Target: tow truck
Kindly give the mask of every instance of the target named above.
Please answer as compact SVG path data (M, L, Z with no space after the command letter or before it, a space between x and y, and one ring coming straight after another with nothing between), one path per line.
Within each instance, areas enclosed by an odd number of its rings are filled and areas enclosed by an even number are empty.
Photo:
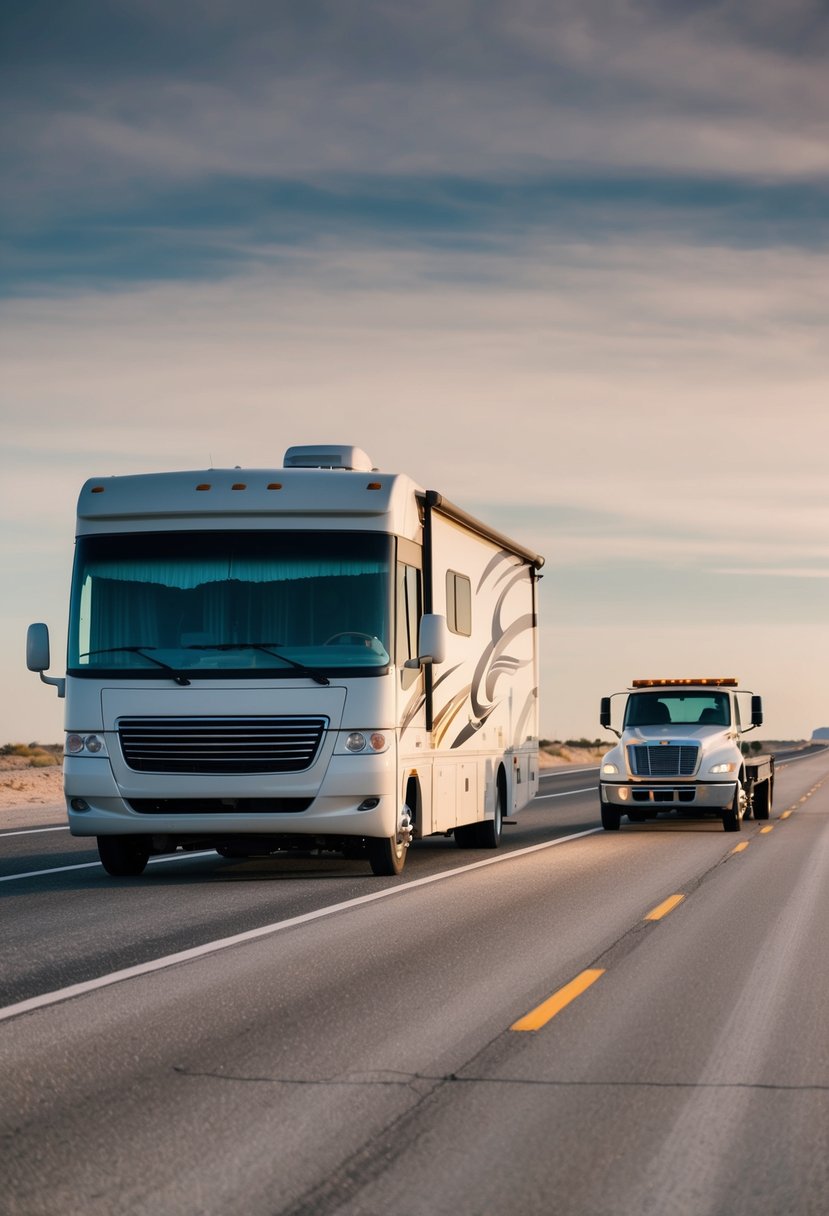
M770 754L744 755L740 745L741 736L763 724L762 697L740 689L736 678L719 678L635 679L629 689L601 699L600 725L617 736L619 742L602 758L599 787L602 825L605 830L619 830L623 813L631 823L641 823L667 811L679 811L698 816L714 814L721 818L725 832L740 831L744 817L767 821L773 804L774 758ZM625 696L621 732L612 725L612 700Z

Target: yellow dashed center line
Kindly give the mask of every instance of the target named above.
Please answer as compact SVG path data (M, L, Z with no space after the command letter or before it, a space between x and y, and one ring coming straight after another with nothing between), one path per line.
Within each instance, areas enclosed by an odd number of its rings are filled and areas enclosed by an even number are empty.
M514 1031L533 1031L538 1030L600 978L605 973L604 969L587 969L537 1007L513 1024L510 1029Z
M685 896L682 894L675 894L670 897L661 903L647 914L644 919L648 921L655 921L659 920L665 916L684 900Z
M509 1029L520 1032L535 1031L540 1029L590 987L605 973L605 969L592 968L585 970L539 1005L514 1023ZM685 899L685 895L680 893L669 897L649 912L644 919L648 921L657 921L663 918L681 903ZM780 820L785 820L821 786L821 782L798 802L780 814ZM731 850L731 854L737 854L747 850L749 841L742 841ZM760 829L760 834L767 834L773 831L774 824L767 824Z

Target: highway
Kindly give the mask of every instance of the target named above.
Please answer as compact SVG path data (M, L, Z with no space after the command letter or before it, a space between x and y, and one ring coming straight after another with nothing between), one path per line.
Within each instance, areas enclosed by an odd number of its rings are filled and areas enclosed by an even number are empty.
M599 828L596 769L544 774L539 798L510 825L497 852L464 851L444 837L415 844L400 878L376 879L365 862L315 857L238 861L207 854L156 858L141 879L113 880L99 866L93 843L71 838L58 817L36 830L0 831L0 1212L18 1216L52 1213L284 1216L442 1216L619 1216L762 1216L825 1213L829 1191L829 968L829 750L819 749L779 764L772 819L725 834L718 820L662 819L607 834Z

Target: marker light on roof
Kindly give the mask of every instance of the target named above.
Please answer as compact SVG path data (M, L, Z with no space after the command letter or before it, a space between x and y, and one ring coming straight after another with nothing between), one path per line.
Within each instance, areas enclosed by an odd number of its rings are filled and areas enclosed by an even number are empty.
M632 681L632 687L637 688L662 687L697 686L711 686L736 687L739 681L735 678L725 677L712 678L637 679Z

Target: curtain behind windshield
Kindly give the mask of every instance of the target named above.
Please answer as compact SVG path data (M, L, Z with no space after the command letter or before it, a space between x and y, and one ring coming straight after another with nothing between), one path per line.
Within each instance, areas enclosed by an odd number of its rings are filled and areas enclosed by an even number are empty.
M147 668L147 660L127 648L151 649L157 657L180 668L217 666L216 648L252 643L268 645L289 655L302 648L327 647L315 661L341 666L387 663L390 538L374 534L226 533L157 534L83 539L79 540L69 667ZM272 658L256 652L222 659L221 665L279 667Z

